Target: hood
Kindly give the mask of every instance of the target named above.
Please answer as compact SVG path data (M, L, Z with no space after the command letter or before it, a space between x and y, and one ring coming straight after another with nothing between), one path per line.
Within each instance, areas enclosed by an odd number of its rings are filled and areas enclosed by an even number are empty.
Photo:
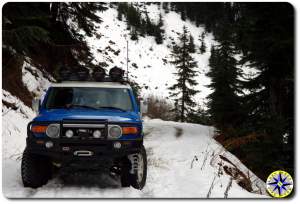
M49 110L45 110L41 111L39 115L33 120L36 121L60 121L64 119L106 119L110 122L141 122L140 117L138 113L132 112L124 112L117 110L95 110L75 109L53 109Z

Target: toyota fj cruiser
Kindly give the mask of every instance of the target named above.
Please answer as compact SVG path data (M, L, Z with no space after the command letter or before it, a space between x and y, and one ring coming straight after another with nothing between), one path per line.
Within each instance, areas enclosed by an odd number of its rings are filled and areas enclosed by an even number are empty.
M33 109L39 114L28 125L27 132L26 147L23 154L21 168L22 180L25 187L29 187L36 188L46 184L51 177L54 168L77 170L91 170L101 171L106 170L110 173L120 175L121 183L123 187L131 186L137 189L142 189L145 185L147 173L147 162L146 153L143 143L143 129L141 116L141 112L146 112L147 106L142 101L139 107L132 89L128 83L123 80L124 71L118 68L114 68L110 70L109 76L105 75L105 70L99 69L94 72L92 76L88 76L89 80L85 81L88 73L76 73L80 76L74 77L70 71L61 72L65 81L67 75L71 75L70 80L52 84L47 91L43 100L33 100Z

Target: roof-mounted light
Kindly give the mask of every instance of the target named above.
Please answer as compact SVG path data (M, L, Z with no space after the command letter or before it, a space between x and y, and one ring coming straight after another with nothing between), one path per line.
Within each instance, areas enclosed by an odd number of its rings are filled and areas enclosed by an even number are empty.
M122 81L123 79L124 74L124 70L121 69L117 67L113 67L111 70L110 68L109 75L112 81Z
M89 74L89 70L87 68L83 67L78 67L72 70L69 67L63 66L59 69L59 81L84 81L88 80L90 76Z
M76 71L78 79L78 80L83 81L84 81L88 80L89 76L89 70L83 67L79 67L78 70L79 71Z
M59 73L59 81L90 81L107 82L111 81L114 82L118 82L122 83L125 82L124 77L124 73L125 71L120 68L116 67L111 68L109 72L109 76L107 76L106 71L104 68L98 67L94 68L92 73L90 75L90 73L89 69L82 66L79 66L71 69L71 68L64 66L60 68Z
M99 81L103 81L106 75L106 73L105 69L98 67L99 68L95 68L93 71L93 75L92 73L94 80Z

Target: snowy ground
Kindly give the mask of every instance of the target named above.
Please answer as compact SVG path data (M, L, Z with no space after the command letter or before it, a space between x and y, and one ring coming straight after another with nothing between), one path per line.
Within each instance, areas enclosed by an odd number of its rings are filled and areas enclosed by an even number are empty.
M240 162L240 161L225 150L211 137L213 133L213 128L194 124L170 122L158 120L145 120L145 146L147 150L148 158L148 170L147 183L144 189L140 191L132 188L120 188L120 183L118 178L113 179L107 175L100 174L96 178L88 175L79 175L77 180L70 183L64 183L57 177L53 179L46 185L37 189L23 188L20 173L20 165L21 155L25 145L26 129L26 125L34 115L32 111L16 98L12 96L7 92L3 90L3 100L16 104L18 110L8 109L4 106L2 114L3 116L3 158L2 162L3 166L3 192L5 196L10 198L23 197L45 197L49 198L66 197L71 198L75 197L104 198L163 198L222 198L227 197L259 198L268 196L257 194L261 192L265 195L264 186L264 182L260 180L244 166ZM232 168L235 164L245 175L249 176L252 183L253 192L251 193L240 187L237 183L240 178L234 179L224 172L224 166ZM219 155L223 156L231 161L233 165L226 161L221 159Z

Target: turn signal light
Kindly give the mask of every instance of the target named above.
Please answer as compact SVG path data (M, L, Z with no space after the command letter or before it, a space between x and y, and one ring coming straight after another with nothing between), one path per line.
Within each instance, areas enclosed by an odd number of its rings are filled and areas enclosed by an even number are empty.
M137 134L138 132L138 131L137 127L123 127L122 129L122 133L125 134Z
M31 131L34 133L45 133L47 128L47 126L43 126L37 125L36 126L32 126Z

